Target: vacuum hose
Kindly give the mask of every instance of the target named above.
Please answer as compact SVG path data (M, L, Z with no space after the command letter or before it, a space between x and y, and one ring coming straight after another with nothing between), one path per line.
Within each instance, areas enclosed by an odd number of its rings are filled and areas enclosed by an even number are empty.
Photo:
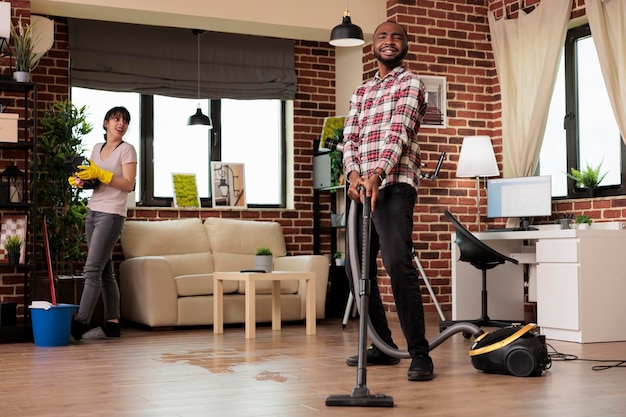
M359 288L359 278L361 275L361 268L359 264L359 252L357 234L358 227L357 208L357 203L350 205L348 220L349 227L346 242L348 251L349 269L351 276L353 290ZM433 350L450 337L456 333L461 332L472 335L476 337L483 333L479 327L469 322L462 322L453 325L445 329L429 342L429 350ZM369 336L375 346L384 353L390 356L402 359L409 359L410 355L408 351L402 351L387 344L381 339L371 324L369 319L367 328ZM369 198L367 198L364 204L369 204ZM358 314L364 314L361 310ZM360 307L358 302L355 304ZM365 261L363 264L368 265Z

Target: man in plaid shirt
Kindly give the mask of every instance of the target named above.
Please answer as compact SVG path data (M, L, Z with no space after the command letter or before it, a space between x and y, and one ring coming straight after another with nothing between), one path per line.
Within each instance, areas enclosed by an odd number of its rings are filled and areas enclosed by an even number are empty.
M369 308L370 321L380 338L388 345L395 348L378 288L376 258L380 249L384 266L390 277L392 290L401 326L412 361L407 374L409 381L422 381L433 379L433 364L429 354L429 346L425 335L424 314L417 272L412 262L412 240L413 210L416 200L420 168L419 145L416 137L426 109L424 96L425 88L419 78L401 65L408 50L408 37L404 28L397 23L388 21L378 26L373 37L373 51L378 63L378 71L372 80L358 87L353 93L344 129L343 162L349 183L348 195L352 200L363 203L364 194L371 198L371 213L370 270L371 290ZM373 345L367 350L367 365L396 365L401 359L388 356ZM346 359L348 366L358 365L358 355Z

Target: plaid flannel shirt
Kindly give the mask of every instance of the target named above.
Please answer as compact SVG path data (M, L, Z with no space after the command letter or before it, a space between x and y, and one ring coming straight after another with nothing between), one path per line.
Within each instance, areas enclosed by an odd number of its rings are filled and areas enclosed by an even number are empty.
M407 183L415 187L419 184L420 162L420 149L417 140L418 131L426 110L425 93L425 86L416 75L401 67L397 67L382 79L378 72L373 79L357 88L352 95L349 112L344 126L343 157L344 170L347 178L352 171L356 171L363 177L367 178L372 175L375 169L380 168L385 172L386 176L380 188L397 183Z

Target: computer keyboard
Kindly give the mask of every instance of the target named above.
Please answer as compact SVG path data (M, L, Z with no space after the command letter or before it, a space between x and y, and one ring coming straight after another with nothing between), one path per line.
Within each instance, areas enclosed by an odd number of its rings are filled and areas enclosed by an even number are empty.
M484 230L484 232L508 232L521 231L525 231L538 230L537 228L531 227L526 228L522 227L510 227L512 228L508 228L488 229Z

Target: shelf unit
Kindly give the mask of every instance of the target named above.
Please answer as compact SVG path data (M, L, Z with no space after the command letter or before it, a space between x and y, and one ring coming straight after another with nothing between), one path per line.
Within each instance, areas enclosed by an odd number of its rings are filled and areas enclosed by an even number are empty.
M343 253L345 260L346 247L345 222L347 218L349 202L345 185L314 188L314 254L320 254L331 255L338 251ZM334 259L329 259L330 263L329 276L329 284L326 307L326 317L342 317L347 303L349 288L344 265L336 266ZM333 225L331 213L341 214L337 212L343 212L343 223ZM322 208L322 200L325 195L329 197L328 210ZM329 252L323 253L325 248L328 248Z
M33 209L36 205L37 139L37 85L33 83L18 83L12 80L0 79L0 101L3 105L3 109L10 107L14 111L23 109L23 117L18 117L18 142L0 142L0 171L4 170L10 164L18 165L18 161L23 164L22 169L24 176L22 184L22 202L17 203L5 202L0 202L0 212L3 216L7 214L26 214L26 238L22 249L25 253L25 262L15 266L0 263L0 275L10 275L16 272L23 275L23 298L21 304L21 311L17 310L16 316L22 313L22 322L14 325L0 326L0 342L33 341L29 309L28 309L31 293L35 289L32 285L36 262L35 257L36 252L35 241L36 230ZM14 102L12 106L6 106L6 102ZM23 106L19 100L23 100Z

